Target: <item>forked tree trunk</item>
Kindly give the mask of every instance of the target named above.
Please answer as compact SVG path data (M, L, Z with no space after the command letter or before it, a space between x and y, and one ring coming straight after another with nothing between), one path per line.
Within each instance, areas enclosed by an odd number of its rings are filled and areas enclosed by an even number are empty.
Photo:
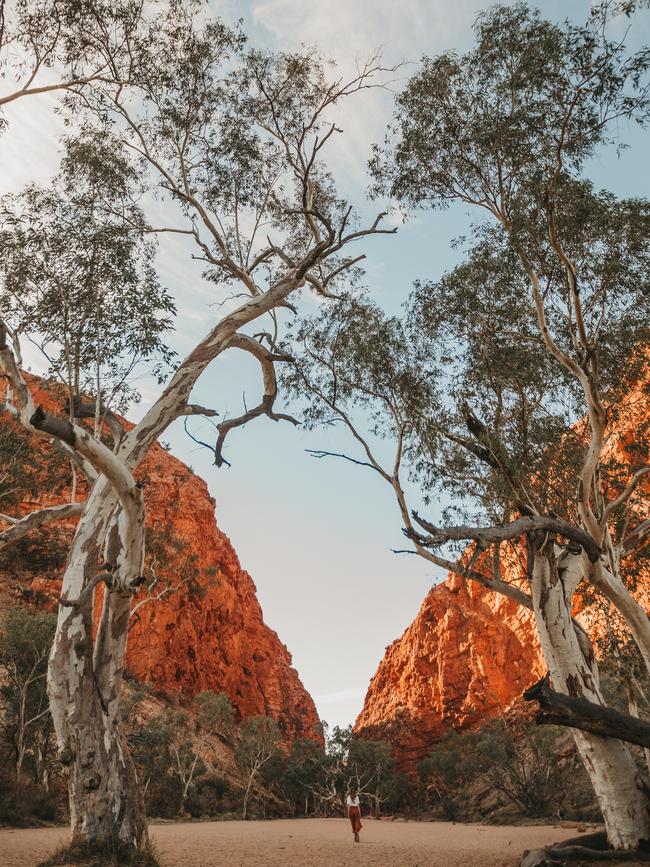
M130 548L120 536L124 521L111 518L118 507L117 498L108 481L101 479L94 485L78 525L63 579L62 597L67 603L60 606L56 633L51 655L48 676L48 689L60 760L69 770L69 794L73 840L103 847L137 851L148 841L144 801L119 718L119 697L126 645L130 605L130 594L120 591L106 591L100 624L93 642L93 593L82 595L82 590L90 585L98 570L107 529L111 527L105 558L116 565L115 572L125 569L121 552ZM82 598L81 605L69 604Z
M571 620L572 597L583 572L580 556L562 554L556 561L556 552L547 544L532 551L531 591L540 644L556 690L604 705L600 689L597 667L585 634L579 635ZM610 844L617 849L636 849L643 840L650 840L650 803L634 760L626 746L620 740L598 736L574 729L573 734L579 752L592 783L603 815Z

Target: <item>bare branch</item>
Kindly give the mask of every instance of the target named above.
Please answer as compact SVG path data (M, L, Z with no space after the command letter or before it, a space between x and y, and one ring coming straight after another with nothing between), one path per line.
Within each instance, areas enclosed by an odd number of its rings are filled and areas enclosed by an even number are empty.
M427 541L428 545L437 546L453 540L475 540L486 547L504 541L518 538L527 533L541 531L554 533L569 539L579 545L587 554L591 562L596 562L600 556L600 548L585 530L559 518L546 516L525 516L505 525L482 528L462 526L439 528L419 516L417 512L413 512L413 519L430 535Z
M320 459L327 457L335 457L343 459L360 466L367 467L379 472L377 466L370 463L362 461L352 458L352 457L342 453L337 453L321 450L306 449L305 451L310 454L315 458Z
M83 503L71 503L44 508L31 513L20 519L8 519L13 522L11 526L0 533L0 550L25 536L35 529L55 521L79 516L83 510ZM0 516L3 520L7 520L4 516Z
M274 403L277 396L277 380L274 367L274 361L291 361L291 356L271 352L261 343L248 335L236 334L226 343L226 348L238 348L250 353L258 360L262 369L264 385L264 393L261 401L257 406L237 417L224 421L217 426L219 434L214 450L215 458L215 464L219 467L228 462L223 458L222 451L227 434L233 429L244 425L255 418L264 415L275 421L285 420L295 425L300 423L290 415L274 412Z

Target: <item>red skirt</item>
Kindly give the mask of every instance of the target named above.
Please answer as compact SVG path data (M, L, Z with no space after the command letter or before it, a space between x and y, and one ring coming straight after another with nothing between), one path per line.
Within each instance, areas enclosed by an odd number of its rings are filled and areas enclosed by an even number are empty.
M352 806L353 807L349 807L349 817L351 822L353 833L358 834L362 827L361 819L360 808Z

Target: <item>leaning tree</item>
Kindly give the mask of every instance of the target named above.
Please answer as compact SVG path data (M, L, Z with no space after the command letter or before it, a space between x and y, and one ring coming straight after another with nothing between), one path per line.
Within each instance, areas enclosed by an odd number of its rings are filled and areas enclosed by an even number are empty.
M630 550L641 543L649 527L643 519L643 486L648 477L647 420L639 404L647 393L648 297L648 204L595 192L584 177L584 165L617 119L645 118L648 106L643 78L650 59L646 51L628 57L623 45L607 41L596 18L587 27L554 26L520 5L497 8L477 19L477 47L464 56L449 54L425 61L399 98L388 144L372 160L378 189L411 206L465 203L486 216L473 229L467 261L438 283L417 285L405 322L386 318L375 307L355 298L297 330L301 362L289 376L292 387L315 398L307 418L316 421L341 420L360 446L359 457L347 455L378 472L393 488L405 528L418 554L516 600L534 610L541 646L557 690L601 706L603 702L593 650L585 632L572 618L572 601L581 580L605 595L623 615L646 661L650 661L650 622L626 584ZM650 806L634 761L622 741L577 730L576 741L595 788L613 846L632 849L650 836ZM448 513L442 528L410 512L400 474L407 463L429 498L442 489L452 496L461 525ZM514 539L524 541L522 571L531 592L504 580L503 554ZM616 425L638 421L637 442L623 458L614 446ZM441 554L442 545L475 543L459 563ZM374 436L389 436L396 448L388 465L375 446ZM508 568L517 570L520 547L508 552Z
M380 68L376 57L348 81L328 79L323 64L312 53L276 54L247 50L241 33L203 15L202 9L171 2L167 8L153 7L119 48L128 57L128 83L115 74L80 93L65 91L68 111L111 126L112 135L128 149L143 173L168 202L169 224L154 226L127 212L122 217L133 233L173 232L187 241L189 253L205 262L205 277L215 284L215 317L206 334L185 357L138 424L111 444L78 419L54 417L37 405L17 362L17 333L3 324L0 363L10 386L10 407L29 433L53 442L95 479L83 507L65 568L56 634L49 666L48 688L60 759L68 768L73 837L101 845L119 845L125 857L146 845L147 831L141 795L119 721L120 688L132 600L143 581L145 491L133 474L151 446L176 418L217 413L190 403L193 386L209 364L231 348L252 356L260 366L264 389L260 404L216 425L215 463L224 464L223 444L230 431L261 415L277 421L275 362L287 359L275 346L274 329L281 309L291 307L290 297L305 284L322 296L331 293L362 257L354 243L381 231L381 215L369 227L360 226L351 205L338 195L323 158L328 146L340 132L333 117L340 101L374 84ZM109 33L93 30L97 50L111 56ZM99 624L93 625L93 598L101 586L104 596Z

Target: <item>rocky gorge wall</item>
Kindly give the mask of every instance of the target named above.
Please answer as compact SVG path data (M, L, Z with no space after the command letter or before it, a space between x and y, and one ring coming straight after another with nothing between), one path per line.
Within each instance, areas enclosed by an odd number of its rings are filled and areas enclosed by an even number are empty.
M188 699L203 690L225 691L241 717L263 714L277 719L288 741L313 734L318 718L315 705L292 665L291 655L276 633L265 624L252 577L242 568L232 544L215 522L215 503L206 485L192 470L156 443L136 473L145 486L148 543L147 574L149 584L158 579L150 594L152 602L142 593L137 599L128 639L127 670L132 675L174 699ZM32 555L30 551L65 550L73 534L74 522L36 530L37 539L5 550L0 568L0 605L23 604L54 604L60 589L61 561L50 566L47 557ZM20 512L69 500L68 482L57 493L43 489L36 498L28 496L19 508ZM61 398L30 376L32 387L38 389L37 399L49 409L61 411ZM44 461L46 448L32 441L34 461Z
M546 672L540 656L532 614L508 598L494 594L474 582L452 576L430 591L412 624L387 649L369 686L362 711L356 721L355 732L367 738L388 740L400 767L412 771L427 754L432 744L451 728L459 730L471 728L504 712L521 693Z
M388 646L369 685L362 710L355 723L355 732L364 737L387 740L400 767L413 772L435 741L452 728L458 730L478 727L481 723L505 713L519 698L524 690L545 674L546 668L541 656L532 613L504 597L488 591L476 583L451 575L429 592L413 622L398 639ZM617 420L616 432L607 445L606 456L613 457L621 469L621 478L626 479L644 456L639 454L640 431L647 426L649 415L648 380L631 389ZM649 519L650 481L645 481L639 493L638 526L645 525ZM650 613L650 574L646 567L639 580L636 591ZM513 558L507 565L503 575L506 580L525 581L523 565ZM592 633L599 631L599 623L592 611L575 609L577 616Z

